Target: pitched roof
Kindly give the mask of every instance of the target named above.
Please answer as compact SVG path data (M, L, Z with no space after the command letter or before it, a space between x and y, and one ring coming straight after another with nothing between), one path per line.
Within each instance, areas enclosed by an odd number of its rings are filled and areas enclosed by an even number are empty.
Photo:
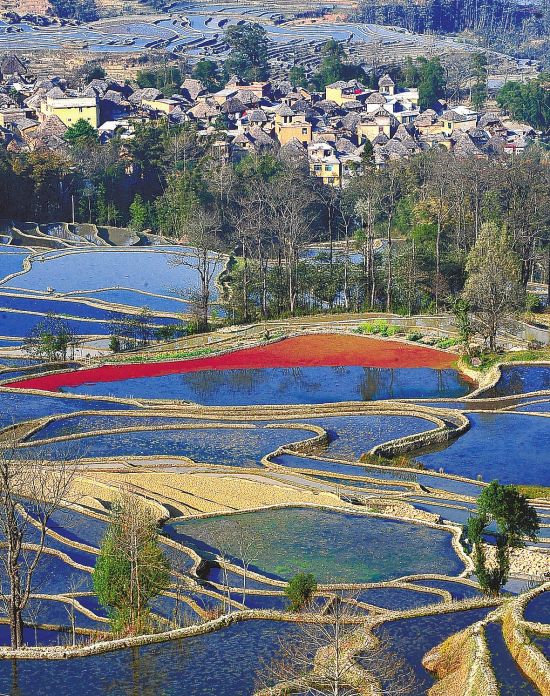
M247 107L245 105L241 100L235 97L233 97L228 99L222 104L221 109L222 112L230 115L233 114L244 113Z
M9 75L16 74L23 75L27 73L27 69L20 59L16 55L12 54L4 57L0 64L0 72L4 75Z
M249 122L265 123L268 119L264 111L260 109L256 109L248 112L248 116Z
M190 99L194 101L205 89L201 81L192 78L188 78L183 81L180 88L183 93L188 95Z
M455 143L453 150L456 157L468 157L477 156L482 154L471 138L469 134L464 132L460 134Z
M366 104L379 104L381 105L386 104L387 100L383 95L378 92L373 92L366 100Z
M379 80L378 83L380 87L385 86L393 86L396 84L395 83L392 79L389 74L385 73Z
M295 116L295 112L286 104L282 104L276 108L275 111L276 114L282 116Z

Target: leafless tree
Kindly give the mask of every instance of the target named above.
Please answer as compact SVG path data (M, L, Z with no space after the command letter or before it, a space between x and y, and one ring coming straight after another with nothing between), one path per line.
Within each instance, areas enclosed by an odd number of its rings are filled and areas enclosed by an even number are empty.
M199 328L203 329L208 326L209 313L212 291L212 283L226 257L219 250L221 245L219 237L220 227L220 221L218 215L197 203L193 205L186 218L188 240L191 246L172 256L171 262L173 266L185 266L196 272L199 280L197 294L199 309Z
M0 534L3 540L0 546L0 559L5 573L0 588L0 599L4 604L9 619L11 645L15 650L23 645L23 614L33 590L33 578L41 560L46 542L46 534L52 516L66 504L70 495L75 470L74 463L69 460L50 463L37 454L18 449L12 445L4 446L0 451ZM28 501L23 505L23 498Z
M360 686L370 679L380 685L383 696L404 696L413 693L414 675L404 662L390 652L388 641L365 634L361 627L366 618L353 596L344 597L336 596L320 614L306 616L294 638L281 639L279 651L274 660L263 665L258 681L256 696L280 696L287 694L310 696L357 696L361 693ZM365 669L368 675L364 674L359 665ZM360 656L354 656L359 650Z

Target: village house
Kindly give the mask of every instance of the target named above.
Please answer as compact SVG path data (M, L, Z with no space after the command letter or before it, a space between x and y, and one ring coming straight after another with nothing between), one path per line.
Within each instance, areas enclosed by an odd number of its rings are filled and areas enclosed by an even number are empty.
M96 129L99 125L99 109L97 97L67 96L62 93L58 96L57 94L53 95L49 93L41 104L39 117L41 121L45 121L49 116L56 116L67 128L73 125L80 120L86 121Z
M275 134L280 144L284 145L294 138L305 145L312 141L312 125L303 114L298 114L285 104L281 104L275 111Z

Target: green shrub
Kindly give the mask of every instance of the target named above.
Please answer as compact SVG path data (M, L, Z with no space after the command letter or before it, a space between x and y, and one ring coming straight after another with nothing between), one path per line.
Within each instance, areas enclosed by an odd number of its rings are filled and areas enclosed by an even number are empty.
M444 338L446 339L441 339L437 341L436 345L440 348L444 349L452 347L459 344L460 343L459 339L453 338Z
M375 319L371 321L362 323L357 329L358 333L372 335L374 334L386 337L396 335L400 330L399 326L394 326L384 319Z
M284 591L291 603L290 610L294 612L298 611L308 604L317 588L317 584L314 575L310 573L299 573L289 581Z
M423 334L414 330L406 335L407 340L416 342L419 341L423 338Z
M526 298L526 307L527 311L536 313L542 311L542 301L539 296L532 293L527 293Z

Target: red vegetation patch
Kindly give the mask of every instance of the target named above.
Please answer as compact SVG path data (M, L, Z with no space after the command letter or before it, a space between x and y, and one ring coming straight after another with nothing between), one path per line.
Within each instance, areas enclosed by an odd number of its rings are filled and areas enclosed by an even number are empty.
M331 334L299 336L263 346L245 349L210 357L154 363L113 365L52 375L14 382L10 386L28 389L56 391L63 387L75 387L85 383L110 382L135 378L163 376L169 374L228 369L353 366L395 368L427 367L437 369L450 368L458 357L450 353L419 346L358 336Z

